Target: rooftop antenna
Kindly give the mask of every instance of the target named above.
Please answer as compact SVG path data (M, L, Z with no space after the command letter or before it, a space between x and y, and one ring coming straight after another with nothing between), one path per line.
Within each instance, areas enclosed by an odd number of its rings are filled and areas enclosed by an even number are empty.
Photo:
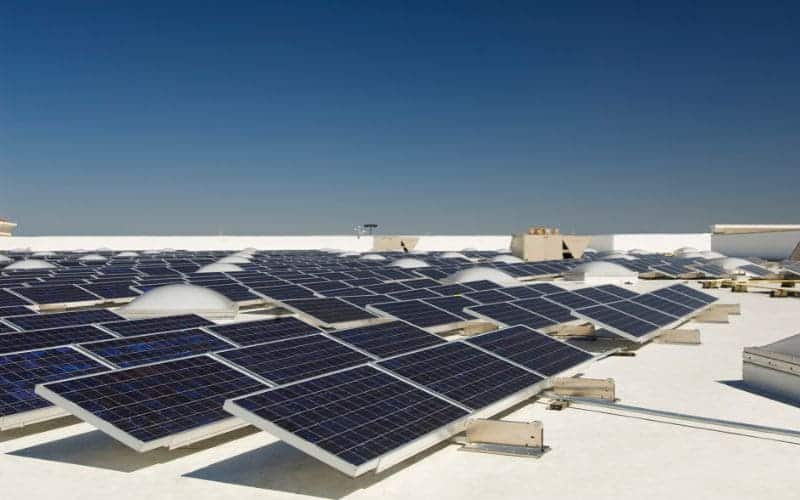
M372 223L366 223L368 224L363 224L363 228L367 230L369 235L373 235L373 230L379 228L378 224Z

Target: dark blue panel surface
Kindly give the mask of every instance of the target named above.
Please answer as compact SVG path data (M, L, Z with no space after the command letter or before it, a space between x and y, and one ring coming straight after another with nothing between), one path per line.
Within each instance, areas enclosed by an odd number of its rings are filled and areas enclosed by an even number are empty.
M433 305L465 320L473 319L473 317L465 313L463 309L478 305L478 303L463 296L451 296L449 297L444 297L428 299L424 299L423 302Z
M535 329L554 325L556 322L545 317L516 306L510 303L501 303L470 307L464 311L468 313L471 311L478 315L507 326L522 325Z
M478 346L502 357L509 359L538 373L548 376L554 376L561 372L586 361L592 358L591 354L523 326L515 326L469 338L467 342Z
M0 355L0 417L7 416L51 406L49 402L34 394L34 388L36 384L92 373L96 373L109 370L107 367L70 347L60 347L21 353Z
M412 325L398 321L392 321L386 323L351 329L330 332L329 335L354 346L379 358L384 358L446 342L437 336Z
M380 362L381 366L410 380L473 409L480 409L540 382L542 378L536 375L461 342L449 342L444 345L400 356Z
M15 293L24 297L36 304L55 304L94 301L98 301L98 297L74 285L39 285L32 287L27 287L12 289Z
M320 332L318 328L303 322L293 317L286 317L282 318L269 319L226 324L208 327L209 330L240 345L245 346L309 335Z
M467 415L466 411L394 377L371 367L360 367L281 388L266 391L235 400L233 404L354 466L361 465L430 433Z
M107 333L92 325L75 326L36 330L0 335L0 353L6 353L46 348L114 338L111 334Z
M549 319L556 323L564 323L575 319L570 309L566 307L547 300L544 298L532 298L514 301L512 304Z
M117 322L104 323L103 328L123 336L132 336L153 333L187 329L214 325L214 323L199 316L192 314L169 316L136 320L129 320Z
M605 305L600 305L578 310L577 312L590 319L603 325L635 337L641 337L657 330L658 326L648 322L629 315Z
M373 319L375 317L365 310L338 298L314 298L310 299L300 299L283 301L286 305L318 320L324 324L332 324L363 320Z
M59 313L39 314L6 318L5 321L12 323L24 330L28 330L52 328L66 326L101 323L122 320L123 318L109 310L100 309L98 310L88 310Z
M369 309L377 310L395 318L406 321L414 325L425 328L442 325L461 322L462 318L435 307L419 300L404 301L378 304L369 305Z

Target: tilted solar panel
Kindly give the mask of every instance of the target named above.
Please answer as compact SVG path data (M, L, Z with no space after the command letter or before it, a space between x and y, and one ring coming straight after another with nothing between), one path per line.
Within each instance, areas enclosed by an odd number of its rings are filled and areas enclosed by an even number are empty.
M207 327L208 330L241 346L247 346L266 342L270 342L309 335L321 332L318 328L303 322L293 317L282 317L284 318L269 319L232 323Z
M115 338L110 334L92 325L73 326L12 333L0 335L0 353L8 353L22 351L41 349L45 348Z
M545 294L544 293L531 287L527 286L516 286L514 287L506 288L502 288L501 291L506 294L510 295L518 299L522 299L539 297Z
M705 304L710 304L717 301L718 299L712 295L694 289L685 285L680 284L669 287L670 289L699 301Z
M288 383L369 362L371 358L353 349L322 335L317 334L276 342L257 345L220 352L217 356L246 370L276 385Z
M21 306L12 306L0 307L0 318L8 317L12 316L27 315L32 314L34 311L28 307L20 305Z
M300 285L290 284L280 286L252 287L255 292L267 298L279 301L284 300L313 297L315 296L313 291Z
M88 302L95 302L99 300L99 297L75 285L41 285L41 286L17 288L12 289L15 293L24 297L34 303L43 305L65 303Z
M612 303L607 305L612 308L627 314L661 327L668 325L676 321L675 317L663 313L634 302L628 300Z
M442 435L437 441L447 438L452 432L441 431L445 427L461 420L468 415L467 411L395 377L372 367L364 366L227 401L225 405L226 410L252 424L307 452L344 473L354 477L374 468L383 457L414 442L419 442L429 435Z
M466 293L473 292L474 290L468 287L461 284L457 284L443 285L429 288L429 290L443 296L447 296L458 295Z
M365 295L351 296L343 297L342 299L349 303L362 308L366 308L368 305L372 304L395 301L396 300L387 295L377 294L373 294L369 295Z
M412 324L424 328L428 328L459 323L464 322L462 318L419 300L411 300L407 301L402 301L369 305L367 310L372 310L380 314L386 315Z
M592 359L592 354L555 339L524 326L514 326L469 338L465 341L491 352L496 355L509 359L529 369L546 376L553 376L575 366Z
M432 291L427 289L422 288L418 289L392 293L388 294L392 299L399 301L406 300L423 299L440 297L442 296Z
M199 316L194 314L179 315L135 320L127 320L115 322L103 323L103 328L125 337L161 332L194 328L214 325L214 323Z
M577 309L597 305L596 301L587 298L570 291L566 291L553 294L547 294L546 299L572 309Z
M595 287L591 287L589 288L577 289L572 292L600 304L606 304L618 301L621 299L616 295L612 294Z
M109 368L70 347L55 348L0 355L0 428L6 427L2 424L12 416L52 406L49 402L34 394L34 388L36 384L63 379L84 374L108 371Z
M162 446L167 446L182 435L191 432L199 434L204 427L214 425L215 432L219 432L219 425L232 418L222 407L225 400L254 392L269 386L206 355L187 358L65 380L37 386L36 393L78 417L92 424L137 451L145 451Z
M458 341L403 355L379 362L380 366L407 379L472 409L481 409L531 387L543 380L540 376L493 356L462 342Z
M399 321L391 321L384 323L363 327L330 332L329 335L354 346L378 358L384 358L446 342L437 336L412 325Z
M488 290L472 292L463 294L463 296L473 301L483 304L488 304L505 302L509 302L516 299L514 297L505 293L499 289L495 289L491 290Z
M40 314L36 314L6 318L5 321L13 324L24 330L30 330L51 328L87 324L95 324L116 321L125 319L109 310L103 309L87 310L58 313Z
M601 285L596 288L603 291L607 293L613 294L622 299L630 299L635 297L639 295L639 294L626 289L616 285L610 284Z
M81 348L86 350L119 367L125 368L163 361L171 360L231 348L233 345L198 329L190 329L136 336L81 344Z
M598 323L609 330L632 340L641 341L651 334L655 333L660 327L639 318L631 316L611 307L604 305L598 305L575 311L575 314L584 317L593 322Z
M544 317L556 323L563 323L571 321L575 319L570 309L554 302L549 301L544 298L531 298L513 301L512 304L516 306Z
M501 285L491 281L487 280L478 280L476 281L472 281L461 283L465 286L470 288L475 291L479 291L490 290L494 289L501 288Z
M464 312L465 308L479 305L478 303L463 296L452 296L450 297L441 297L437 298L423 299L423 302L444 310L467 321L474 318Z
M383 294L393 293L412 290L410 289L412 288L404 286L402 283L396 282L390 283L385 283L378 285L365 286L364 288L374 293Z
M669 287L653 291L651 294L681 305L693 310L698 310L703 308L706 304L687 295L677 292Z
M687 316L693 313L693 309L670 301L655 295L647 293L630 300L637 303L670 315L678 318Z
M338 324L343 324L358 321L370 320L376 318L372 314L363 309L353 305L340 298L317 298L286 300L282 302L289 308L299 312L317 320L323 326L333 327Z
M465 313L497 323L504 326L524 325L534 329L548 327L556 324L556 322L550 319L517 306L510 303L500 303L469 307L465 309Z
M31 301L19 296L5 290L0 290L0 307L19 306L23 306L31 304Z

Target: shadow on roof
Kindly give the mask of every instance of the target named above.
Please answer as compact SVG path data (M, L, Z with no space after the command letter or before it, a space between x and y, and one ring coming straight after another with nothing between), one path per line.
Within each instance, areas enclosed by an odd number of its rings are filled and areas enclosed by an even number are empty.
M227 459L186 474L183 476L200 479L256 488L325 498L338 499L370 486L393 474L414 464L448 445L446 441L419 454L378 474L367 473L357 478L350 478L331 467L281 441L277 441L266 446Z
M125 472L134 472L156 464L166 463L257 432L254 427L248 426L198 443L189 447L172 450L161 448L144 453L140 453L131 449L98 430L88 432L7 453L10 455L99 468Z

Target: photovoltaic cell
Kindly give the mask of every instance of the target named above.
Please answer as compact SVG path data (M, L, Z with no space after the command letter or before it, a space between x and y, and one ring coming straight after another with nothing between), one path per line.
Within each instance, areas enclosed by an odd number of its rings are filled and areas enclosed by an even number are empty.
M280 318L251 321L212 326L207 329L222 337L242 346L246 346L304 336L321 332L318 328L303 322L293 317L284 317Z
M455 323L459 323L463 321L461 317L452 314L419 300L403 301L368 305L368 309L376 311L423 328L427 328Z
M394 300L393 298L387 295L377 294L370 295L364 295L343 297L343 300L356 306L364 308L369 305L372 304L387 302L390 302Z
M192 329L144 335L82 344L81 347L121 368L126 368L151 363L170 360L231 348L232 345L212 335L197 329Z
M591 288L575 289L574 293L600 304L606 304L620 300L620 298L616 295L606 292L595 287L589 287Z
M122 283L98 283L81 285L82 288L104 299L120 299L136 297L140 294L132 289L133 282L126 282Z
M628 300L629 301L621 301L610 304L607 305L610 307L630 315L661 327L665 326L676 321L676 318L663 313Z
M461 284L455 283L457 284L443 285L429 288L429 290L443 296L449 296L458 295L466 293L473 292L474 290L468 287Z
M630 299L635 297L639 295L639 294L626 289L616 285L610 284L595 287L598 289L603 291L607 293L613 294L622 299Z
M547 299L551 301L572 309L577 309L597 305L597 302L594 301L570 291L561 292L547 295Z
M478 281L473 281L462 283L465 286L470 288L475 291L480 291L496 289L501 287L500 285L494 282L487 280L476 280Z
M656 331L659 327L644 320L631 316L611 307L604 305L598 305L576 311L577 314L585 317L590 320L601 324L610 330L638 339Z
M109 310L103 309L89 310L44 314L35 314L23 316L17 316L5 318L5 321L12 323L23 330L30 330L51 328L76 325L101 323L122 320L123 318Z
M555 323L563 323L571 321L575 319L570 309L559 304L549 301L544 298L531 298L513 301L512 304L516 306L544 317L549 319Z
M515 286L517 287L503 288L501 290L502 292L518 299L522 299L539 297L543 295L543 293L535 289L528 286Z
M508 302L515 299L513 296L506 294L499 290L495 289L496 290L489 290L472 292L463 294L463 296L473 301L483 304L488 304L504 302Z
M483 408L536 384L541 381L541 377L461 342L449 342L443 345L392 358L378 363L383 367L435 392L473 409Z
M311 290L302 286L290 284L280 286L258 287L253 287L254 291L259 294L270 299L279 301L284 300L303 298L310 297L314 297L314 292Z
M75 326L36 330L0 335L0 353L8 353L22 351L33 350L99 340L112 339L112 335L92 325Z
M109 368L70 347L60 347L19 353L0 355L0 417L4 417L51 406L49 402L41 398L33 392L36 384L92 373L107 371Z
M0 334L10 333L17 332L17 330L8 325L4 323L0 322Z
M177 330L185 330L187 329L214 325L214 323L194 314L187 314L185 315L167 316L163 317L134 320L128 320L116 322L104 323L103 328L125 337Z
M509 359L529 369L546 376L553 376L588 360L592 358L591 354L523 326L516 326L495 331L469 338L467 342L482 348L504 358Z
M322 335L311 335L282 341L225 351L216 355L259 376L277 385L288 383L369 362L372 358Z
M406 300L423 299L440 297L442 296L430 290L426 289L414 289L416 290L411 290L393 293L389 294L389 296L398 301Z
M357 468L467 416L468 412L388 374L368 366L352 369L284 387L269 390L226 402L226 408L253 424L269 432L291 435L283 438L293 444L295 440L311 444L324 455L317 457L353 477L366 471Z
M535 283L527 286L532 289L540 292L546 295L557 293L565 291L564 289L550 283Z
M640 304L678 318L690 315L693 311L691 308L678 304L652 294L648 293L639 296L631 300L636 303Z
M398 321L389 322L363 327L331 332L328 334L379 358L384 358L446 342L437 336L412 325Z
M654 295L684 306L693 310L697 310L703 308L706 304L703 302L676 291L669 287L650 292Z
M440 309L442 309L454 315L466 320L473 319L473 317L463 312L465 308L479 305L478 303L463 296L452 296L450 297L444 297L428 299L424 299L423 302L430 304Z
M386 294L399 292L411 290L410 288L405 286L400 283L396 282L386 283L378 285L367 286L363 287L374 293L381 294Z
M287 306L320 321L324 325L333 325L339 323L344 323L355 321L374 319L374 316L365 310L355 306L339 298L311 298L307 299L288 300L282 302Z
M18 306L22 306L30 304L31 302L21 297L11 293L5 290L0 290L0 307Z
M670 289L699 301L705 304L710 304L718 300L717 298L712 295L699 291L685 285L679 284L670 287Z
M66 402L81 408L77 415L92 423L109 425L119 430L124 436L114 435L133 448L143 451L167 444L174 435L229 419L230 415L222 409L225 400L264 389L264 384L206 355L193 357L56 382L38 387L37 393L57 404Z
M516 306L510 303L498 303L471 307L464 310L467 314L471 314L476 317L487 319L505 326L523 325L535 329L555 325L556 322L548 318Z
M12 289L15 293L22 296L36 304L50 304L69 303L93 301L98 301L99 297L74 285L43 285L39 286L18 288Z
M404 286L409 287L413 289L420 289L427 288L436 287L440 285L440 283L432 279L428 278L421 278L419 279L407 280L402 282Z

